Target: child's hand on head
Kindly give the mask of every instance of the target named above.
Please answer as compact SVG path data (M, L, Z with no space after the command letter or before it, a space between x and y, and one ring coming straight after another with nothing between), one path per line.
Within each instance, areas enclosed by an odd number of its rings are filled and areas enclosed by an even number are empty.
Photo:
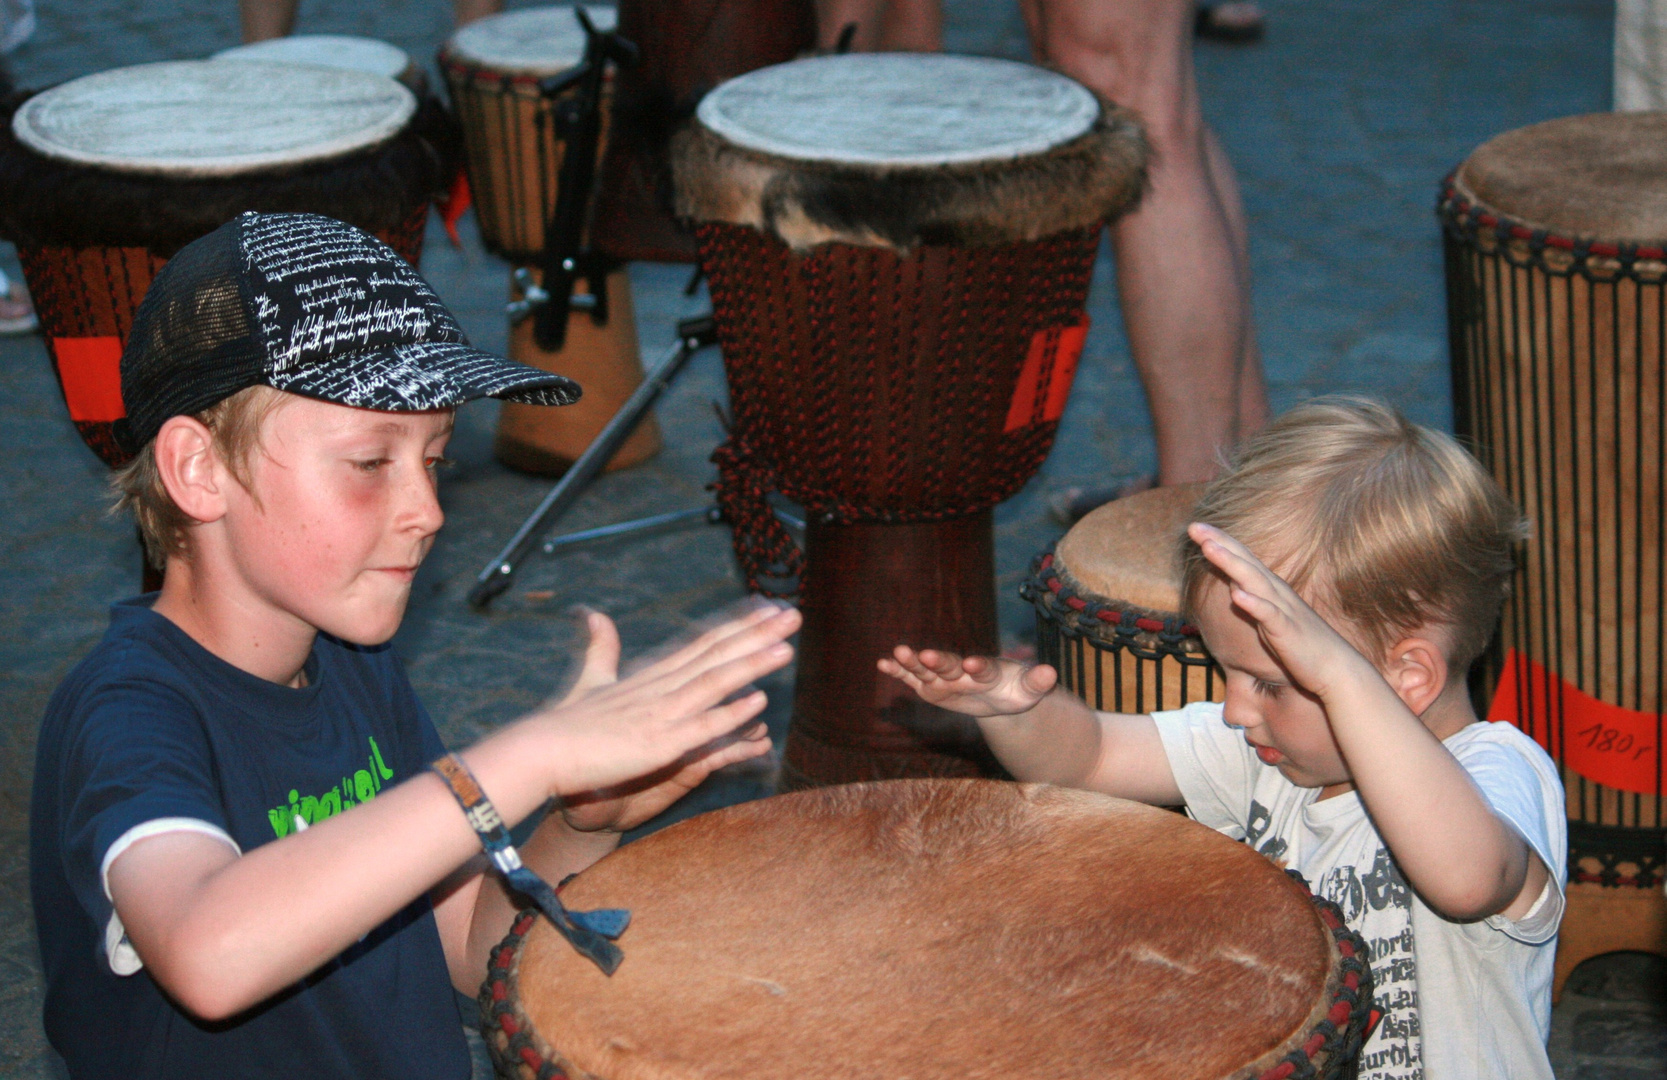
M974 717L1009 715L1027 712L1053 689L1058 679L1056 670L1048 665L1027 666L1012 660L974 656L964 658L952 652L930 649L917 651L906 645L898 645L892 657L878 660L878 669L910 686L925 702Z
M1240 542L1216 527L1194 522L1187 530L1206 559L1229 579L1231 603L1254 621L1261 639L1298 686L1324 699L1330 682L1365 658L1279 576L1271 571Z

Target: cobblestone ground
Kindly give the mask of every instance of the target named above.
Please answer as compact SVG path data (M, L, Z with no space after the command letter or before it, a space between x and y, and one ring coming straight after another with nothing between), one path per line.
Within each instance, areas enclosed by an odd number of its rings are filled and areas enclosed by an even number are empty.
M1250 48L1201 47L1197 57L1206 109L1238 167L1251 223L1257 321L1276 408L1332 390L1376 393L1435 426L1451 422L1437 235L1431 209L1438 180L1488 135L1546 118L1607 108L1611 6L1602 0L1427 0L1388 4L1352 0L1272 0L1268 41ZM38 339L0 340L1 461L0 565L10 586L0 597L0 966L0 1075L38 1078L55 1074L38 1025L40 989L26 885L25 824L35 726L51 689L103 631L106 604L134 591L138 565L130 528L104 514L103 470L72 433ZM442 498L450 521L423 572L399 643L416 684L451 743L464 744L543 700L567 675L574 634L565 609L581 600L614 614L630 646L647 647L742 594L723 532L703 527L529 564L517 589L482 616L462 602L472 577L543 494L544 483L506 472L490 457L493 405L464 409ZM1028 640L1029 616L1013 591L1031 557L1060 534L1044 508L1050 491L1151 469L1148 416L1120 332L1108 266L1101 266L1092 302L1094 329L1056 450L1036 481L997 512L1003 634L1011 645ZM17 82L31 87L122 64L200 56L236 41L232 0L41 0L40 32L10 59ZM1640 958L1623 957L1584 969L1556 1013L1553 1049L1561 1077L1616 1080L1667 1075L1667 1029L1660 971ZM689 368L658 410L668 447L653 464L603 479L562 526L579 528L703 503L719 429L710 404L725 394L717 356L707 353ZM480 345L502 348L505 271L471 236L455 251L432 228L423 269ZM449 31L449 10L436 0L348 4L306 0L299 29L379 35L426 59ZM951 48L1022 59L1027 46L1010 0L947 0ZM636 266L633 273L645 352L668 342L674 320L704 304L682 296L683 267ZM679 814L769 792L772 774L756 768L707 786ZM791 681L773 679L772 727L780 735Z

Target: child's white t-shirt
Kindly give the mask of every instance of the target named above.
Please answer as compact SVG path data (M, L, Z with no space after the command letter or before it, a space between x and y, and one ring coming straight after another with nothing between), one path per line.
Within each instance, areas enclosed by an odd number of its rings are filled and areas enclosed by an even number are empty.
M1546 1052L1556 932L1562 913L1567 850L1564 793L1554 764L1539 746L1513 726L1475 722L1444 740L1496 813L1516 829L1551 872L1551 881L1532 909L1518 922L1497 915L1472 923L1457 923L1436 913L1409 889L1354 791L1316 802L1320 789L1298 787L1258 758L1237 729L1224 724L1220 703L1200 703L1154 715L1171 768L1191 816L1301 873L1316 892L1341 906L1347 922L1370 945L1376 1005L1384 1017L1361 1053L1360 1080L1473 1080L1480 1077L1553 1078Z

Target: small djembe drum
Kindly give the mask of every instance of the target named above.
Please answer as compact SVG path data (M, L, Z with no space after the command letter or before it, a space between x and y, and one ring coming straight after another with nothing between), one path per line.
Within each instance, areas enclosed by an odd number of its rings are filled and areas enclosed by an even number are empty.
M1667 188L1667 117L1657 112L1569 117L1506 133L1479 147L1446 182L1439 206L1445 241L1456 425L1535 528L1517 574L1483 688L1495 688L1487 716L1521 726L1559 761L1568 792L1570 880L1556 963L1556 989L1581 959L1622 948L1667 954L1667 903L1664 899L1663 681L1667 674L1667 555L1667 443Z
M365 72L399 80L421 98L427 91L427 77L406 52L391 44L374 38L329 34L309 34L273 38L229 48L213 54L212 60L249 60L310 65Z
M1204 485L1188 484L1147 491L1113 501L1082 518L1053 549L1039 557L1022 592L1037 610L1037 660L1055 667L1062 683L1097 710L1133 714L1175 709L1194 701L1221 701L1225 685L1197 630L1182 618L1179 543Z
M718 493L749 587L802 569L804 620L784 778L789 785L928 775L976 775L996 768L966 720L925 704L874 666L899 643L987 655L997 648L991 508L1024 485L1050 449L1086 332L1085 305L1101 224L1136 199L1143 176L1144 144L1135 124L1062 75L1007 61L937 55L867 54L801 60L741 76L708 94L677 150L679 198L698 233L730 390L733 424L718 454ZM804 559L765 501L772 490L804 504L808 525Z
M541 287L547 227L556 209L565 142L558 130L557 113L578 91L553 98L541 92L540 83L581 63L587 40L571 6L529 8L481 19L462 27L442 49L439 58L462 130L469 183L484 246L522 269ZM540 474L560 474L577 459L643 380L629 278L622 267L606 274L605 318L579 311L568 316L565 344L557 351L542 349L534 339L534 320L527 317L511 325L508 354L518 361L571 377L584 388L582 399L562 411L505 402L500 413L495 449L499 459L516 468ZM661 442L651 416L630 436L610 461L611 469L635 464L656 453ZM600 31L614 28L614 9L587 6L585 10ZM511 283L511 300L523 300L521 289Z
M1250 849L1175 813L1080 791L988 781L912 780L803 791L708 813L629 844L576 877L561 892L570 906L630 908L622 966L606 977L531 910L522 914L493 956L480 997L487 1044L504 1080L582 1077L598 1080L694 1080L720 1073L735 1080L846 1080L850 1077L907 1077L911 1080L1147 1080L1269 1080L1351 1078L1372 996L1364 945L1335 908Z
M610 256L626 261L695 262L698 254L694 234L675 214L670 148L673 135L690 121L701 98L721 82L760 68L792 60L815 46L816 14L813 0L621 0L618 10L619 33L640 48L640 62L619 75L611 113L611 137L602 163L593 230L595 244Z
M434 154L417 127L417 103L409 89L390 79L361 72L265 62L186 61L150 64L104 72L59 85L24 101L0 134L0 232L15 242L71 418L95 453L113 466L125 460L109 429L125 413L120 395L119 360L134 311L155 273L176 250L248 210L324 213L374 233L416 264L431 194L440 180Z

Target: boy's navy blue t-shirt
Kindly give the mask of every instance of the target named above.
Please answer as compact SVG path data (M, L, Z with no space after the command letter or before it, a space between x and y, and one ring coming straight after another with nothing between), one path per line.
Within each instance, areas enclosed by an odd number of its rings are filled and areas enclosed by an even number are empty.
M268 682L216 658L151 607L148 596L114 605L109 630L97 648L73 670L51 699L40 735L31 812L31 891L47 985L46 1032L75 1077L196 1078L207 1076L268 1076L285 1080L381 1077L467 1078L472 1070L431 906L422 896L330 963L244 1016L218 1024L198 1023L164 997L122 936L103 882L108 863L138 837L184 827L222 838L244 853L348 808L422 771L444 748L393 653L386 647L359 648L321 634L306 667L308 687L295 689ZM352 878L318 887L351 892ZM266 932L287 933L281 917Z

